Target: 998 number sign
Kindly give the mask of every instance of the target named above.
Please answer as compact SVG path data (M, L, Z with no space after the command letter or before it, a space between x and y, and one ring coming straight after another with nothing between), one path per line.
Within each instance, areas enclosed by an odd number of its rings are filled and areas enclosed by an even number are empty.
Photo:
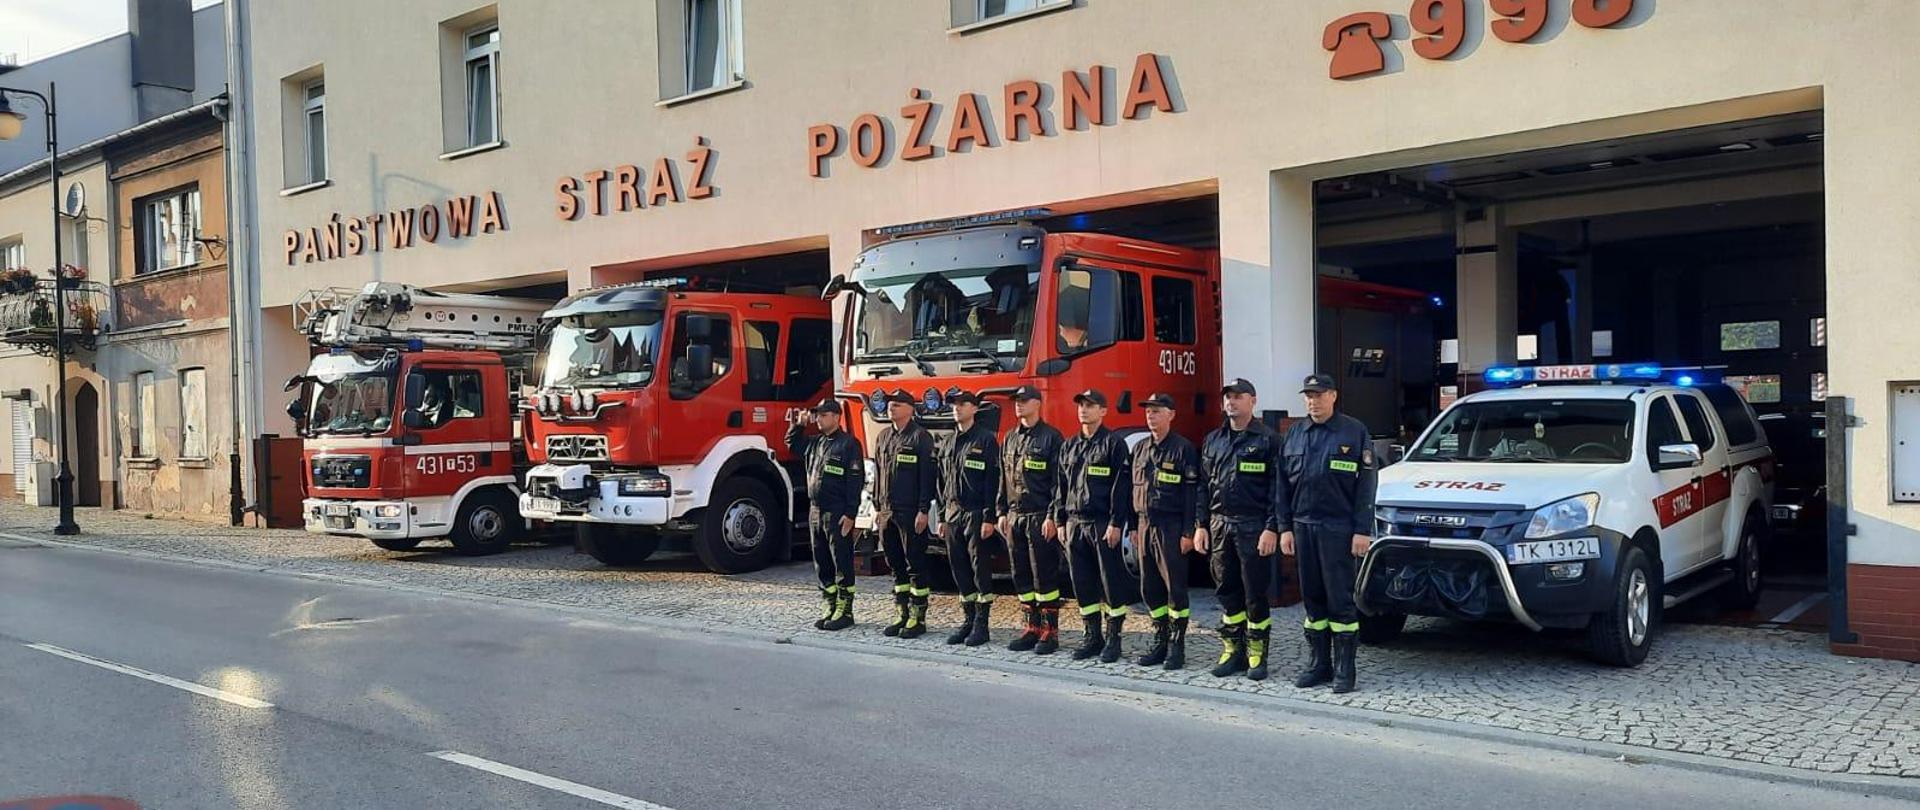
M1392 38L1392 19L1387 13L1374 11L1351 14L1334 21L1323 32L1323 47L1333 53L1329 74L1332 79L1355 78L1385 71L1385 42ZM1414 35L1410 44L1415 53L1428 60L1444 60L1455 54L1466 41L1468 33L1468 3L1483 0L1414 0L1406 16ZM1542 33L1548 21L1550 0L1484 0L1495 18L1489 24L1490 32L1501 41L1516 43L1530 42ZM1600 29L1616 26L1632 14L1635 0L1571 0L1571 20L1584 27Z

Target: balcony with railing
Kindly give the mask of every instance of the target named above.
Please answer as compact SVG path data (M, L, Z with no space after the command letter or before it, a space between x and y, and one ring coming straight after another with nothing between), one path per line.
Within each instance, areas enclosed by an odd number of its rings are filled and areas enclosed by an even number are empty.
M53 354L56 334L55 307L62 297L66 308L64 326L69 350L94 348L97 337L106 327L102 314L109 312L107 288L102 284L72 277L59 279L57 289L55 279L9 274L0 278L0 342L30 349L38 353Z

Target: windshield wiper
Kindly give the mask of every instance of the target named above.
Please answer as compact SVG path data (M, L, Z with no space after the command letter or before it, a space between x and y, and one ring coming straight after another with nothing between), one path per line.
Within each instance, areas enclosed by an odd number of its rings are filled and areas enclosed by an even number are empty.
M865 353L855 355L853 362L860 363L904 359L912 362L924 376L935 376L936 368L920 354L914 352L904 347L898 347L889 349L871 350Z
M996 355L975 345L969 344L963 344L944 348L938 356L944 357L963 354L975 356L987 361L992 364L992 370L1000 370L1000 358ZM963 370L979 367L963 367Z

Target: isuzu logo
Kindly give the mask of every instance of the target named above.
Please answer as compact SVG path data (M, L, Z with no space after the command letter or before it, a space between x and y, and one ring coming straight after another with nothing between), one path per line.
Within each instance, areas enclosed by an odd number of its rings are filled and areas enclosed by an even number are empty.
M1468 518L1460 515L1428 514L1420 514L1413 517L1416 525L1449 527L1456 528L1468 526Z

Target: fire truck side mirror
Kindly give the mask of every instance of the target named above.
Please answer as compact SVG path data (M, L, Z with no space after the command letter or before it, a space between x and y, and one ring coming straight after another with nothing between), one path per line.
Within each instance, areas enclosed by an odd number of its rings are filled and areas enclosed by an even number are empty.
M305 420L306 413L302 399L297 397L288 402L285 410L296 426L301 425Z
M688 316L685 322L689 343L702 344L709 342L712 334L712 319L702 315L694 314Z
M698 342L690 344L687 348L686 362L687 366L686 371L690 383L695 386L703 386L713 378L713 350L711 346Z
M402 412L402 424L407 428L413 430L418 430L425 426L426 422L425 415L419 411L411 408Z

